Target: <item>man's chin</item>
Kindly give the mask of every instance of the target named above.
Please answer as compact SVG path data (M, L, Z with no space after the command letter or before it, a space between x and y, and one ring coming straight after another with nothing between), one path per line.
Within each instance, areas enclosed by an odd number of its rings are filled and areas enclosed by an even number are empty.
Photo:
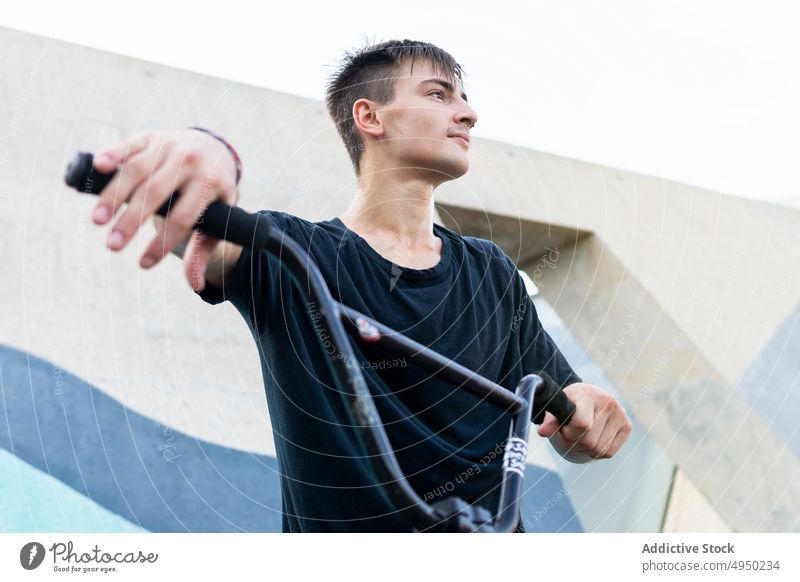
M467 173L469 169L469 160L463 161L460 160L455 163L449 166L441 172L448 176L448 180L453 180L457 179L461 177Z
M441 183L458 179L467 173L469 169L469 160L465 157L458 159L452 158L437 160L437 163L427 165L430 169L430 173L434 181Z

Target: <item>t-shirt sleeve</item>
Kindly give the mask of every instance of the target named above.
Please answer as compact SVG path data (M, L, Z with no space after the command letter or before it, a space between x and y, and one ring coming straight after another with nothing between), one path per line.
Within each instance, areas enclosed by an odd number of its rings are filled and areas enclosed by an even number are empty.
M514 316L515 322L519 329L521 359L524 375L544 371L554 379L562 388L574 383L583 381L581 377L576 374L552 338L542 325L533 301L527 292L523 279L514 266L515 285L519 308Z
M218 287L206 281L206 283L203 290L196 294L204 301L212 305L218 304L228 300L235 296L240 296L245 285L243 280L250 275L250 263L252 259L252 253L251 249L243 248L233 268L227 275L223 275L222 287Z
M277 294L275 280L281 265L275 256L265 250L245 246L231 271L223 278L222 285L218 287L207 282L203 290L196 294L204 301L212 305L230 301L255 329L264 325L269 307L275 303L272 296ZM275 227L291 236L292 232L287 232L289 214L272 210L261 210L256 213L270 221Z

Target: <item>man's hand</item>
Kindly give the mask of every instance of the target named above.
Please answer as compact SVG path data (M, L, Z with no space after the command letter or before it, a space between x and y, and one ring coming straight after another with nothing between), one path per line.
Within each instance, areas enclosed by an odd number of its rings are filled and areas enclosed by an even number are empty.
M538 430L540 436L550 438L551 443L561 456L575 463L584 463L591 460L611 458L621 447L627 439L632 429L632 424L621 405L609 394L598 387L587 383L575 383L564 388L564 392L575 404L576 410L569 424L561 426L559 421L548 412Z
M118 171L102 192L92 215L94 222L99 225L105 224L115 216L124 202L127 206L109 234L107 245L111 250L118 251L124 248L145 221L149 219L174 191L180 191L180 198L172 207L166 220L161 224L140 260L140 267L149 268L156 264L190 233L200 216L211 203L220 198L230 206L236 204L236 163L225 145L206 133L191 129L166 132L147 132L138 134L94 156L94 166L100 173L108 173L118 167ZM184 254L184 270L187 279L195 290L203 287L208 260L219 241L194 231Z

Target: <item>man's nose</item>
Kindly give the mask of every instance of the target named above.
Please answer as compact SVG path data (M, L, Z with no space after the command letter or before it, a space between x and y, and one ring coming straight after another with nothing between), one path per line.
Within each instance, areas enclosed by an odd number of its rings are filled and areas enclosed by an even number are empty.
M478 119L478 114L469 104L465 102L463 107L458 110L456 114L456 121L460 124L467 124L471 128L475 125Z

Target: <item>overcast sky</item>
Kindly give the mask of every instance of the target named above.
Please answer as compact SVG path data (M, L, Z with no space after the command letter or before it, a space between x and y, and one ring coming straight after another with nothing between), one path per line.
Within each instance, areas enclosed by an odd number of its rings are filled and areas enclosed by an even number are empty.
M125 2L27 0L2 6L1 25L161 63L322 100L326 78L343 52L370 40L408 38L433 42L451 53L467 71L465 89L480 118L473 134L567 156L754 198L800 202L800 172L798 162L800 127L800 20L796 2L647 0L478 2L400 0L396 2L334 0L330 1L257 2L240 0L180 2L140 0Z

